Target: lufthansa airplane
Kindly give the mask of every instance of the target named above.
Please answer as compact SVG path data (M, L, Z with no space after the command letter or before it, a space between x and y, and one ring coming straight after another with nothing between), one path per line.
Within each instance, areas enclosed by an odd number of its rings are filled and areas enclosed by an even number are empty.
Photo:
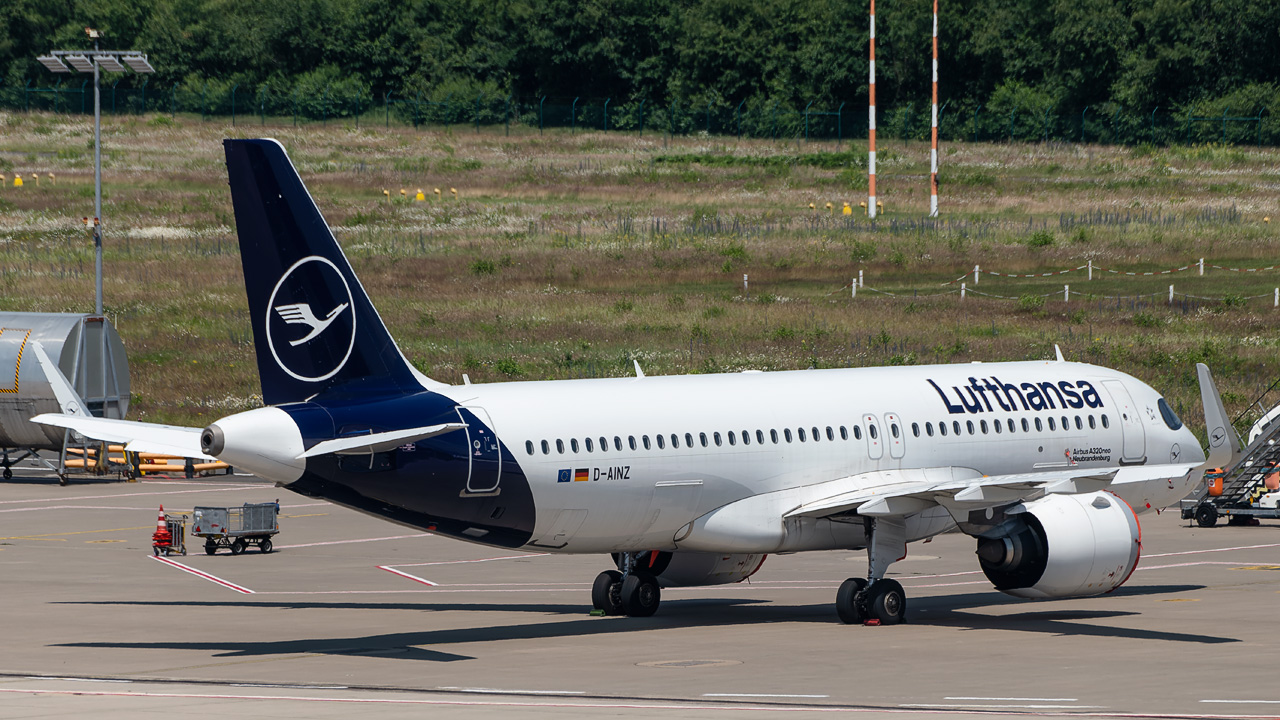
M128 443L128 448L217 458L306 496L319 498L424 531L490 546L543 552L612 554L612 565L595 579L591 602L607 615L650 616L659 606L661 587L736 583L754 574L769 554L838 549L867 549L868 571L841 584L835 606L842 622L901 622L908 604L901 584L884 576L912 542L956 529L975 538L978 563L996 589L1026 599L1099 595L1121 586L1135 569L1141 550L1140 513L1170 504L1189 493L1207 461L1198 441L1156 390L1125 373L1057 358L1046 361L645 377L600 379L448 385L417 372L398 349L280 143L257 138L224 143L265 407L230 415L202 429L53 414L36 419L102 440ZM1214 438L1229 426L1208 370L1200 366L1201 391Z

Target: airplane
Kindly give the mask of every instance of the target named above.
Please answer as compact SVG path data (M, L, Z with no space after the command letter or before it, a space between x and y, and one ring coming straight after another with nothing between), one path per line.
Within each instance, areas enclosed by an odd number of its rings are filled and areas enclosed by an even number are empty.
M867 574L845 580L836 594L836 614L843 623L897 624L906 617L907 595L886 570L907 555L907 544L957 529L975 538L978 564L996 589L1021 598L1067 598L1111 593L1129 578L1141 556L1140 514L1175 503L1200 482L1200 469L1229 462L1239 443L1226 442L1227 417L1207 367L1199 366L1202 400L1215 437L1208 456L1158 391L1126 373L1057 356L1054 360L667 376L614 378L451 385L429 378L413 366L397 347L280 142L269 139L227 139L224 145L265 407L229 415L201 429L49 413L35 419L103 440L225 461L302 495L322 499L419 530L488 546L537 552L611 554L612 566L597 575L590 594L594 608L606 615L651 616L659 607L662 588L740 582L758 571L767 555L838 549L868 551Z

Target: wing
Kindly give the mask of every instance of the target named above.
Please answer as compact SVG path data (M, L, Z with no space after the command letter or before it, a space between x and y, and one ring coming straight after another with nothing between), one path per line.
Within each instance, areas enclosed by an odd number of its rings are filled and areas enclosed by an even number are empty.
M200 435L203 429L104 418L76 416L50 413L32 417L32 422L70 429L95 440L125 444L125 449L132 452L152 452L200 459L217 460L201 452Z

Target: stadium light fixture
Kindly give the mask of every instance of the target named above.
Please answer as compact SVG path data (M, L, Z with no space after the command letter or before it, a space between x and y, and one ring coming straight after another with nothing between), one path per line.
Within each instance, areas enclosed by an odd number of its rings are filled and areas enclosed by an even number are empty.
M67 67L60 58L50 55L37 57L37 60L49 70L56 73L69 73L73 70Z
M132 70L140 74L147 74L154 73L155 69L148 61L145 55L133 54L131 55L124 55L120 58Z
M94 72L94 66L91 60L83 54L65 55L66 61L79 72L91 73Z
M125 72L126 68L116 57L111 55L100 54L95 57L100 69L109 72Z

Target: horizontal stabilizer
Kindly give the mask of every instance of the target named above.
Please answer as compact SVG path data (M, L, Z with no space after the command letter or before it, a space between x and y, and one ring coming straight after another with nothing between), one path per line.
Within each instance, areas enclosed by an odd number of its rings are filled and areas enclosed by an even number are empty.
M344 437L320 442L296 458L301 459L329 454L350 455L384 452L409 443L466 428L464 423L448 423L436 425L349 437Z
M32 417L32 422L71 429L91 439L113 443L123 443L126 451L158 453L196 459L217 460L201 452L200 435L203 429L106 418L88 417L49 413Z

